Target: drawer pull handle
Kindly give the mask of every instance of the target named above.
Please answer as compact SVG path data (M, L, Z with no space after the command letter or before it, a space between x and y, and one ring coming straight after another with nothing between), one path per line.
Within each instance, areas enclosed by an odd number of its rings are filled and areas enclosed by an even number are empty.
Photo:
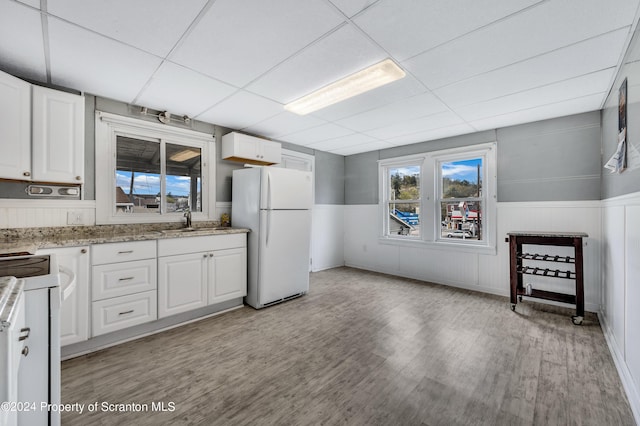
M30 347L26 346L22 349L21 354L26 357L27 357L29 353L29 348Z
M128 254L133 253L133 250L129 250L125 251L119 251L118 254Z
M120 311L119 315L124 315L129 314L134 312L134 310L127 310L129 311L121 312Z
M20 331L21 335L23 333L27 333L24 335L19 336L19 341L23 341L27 339L29 337L30 333L30 328L28 327L24 328L23 327Z
M119 278L119 281L125 281L132 280L135 278L133 277L125 277L123 278Z

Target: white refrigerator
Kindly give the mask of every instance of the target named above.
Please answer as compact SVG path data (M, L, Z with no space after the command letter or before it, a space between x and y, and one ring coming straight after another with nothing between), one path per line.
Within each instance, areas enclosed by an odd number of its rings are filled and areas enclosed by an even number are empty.
M312 190L312 177L311 172L270 167L254 167L233 170L232 185L232 222L234 227L243 227L251 230L248 235L248 287L245 302L256 309L262 308L307 293L309 288L309 278Z

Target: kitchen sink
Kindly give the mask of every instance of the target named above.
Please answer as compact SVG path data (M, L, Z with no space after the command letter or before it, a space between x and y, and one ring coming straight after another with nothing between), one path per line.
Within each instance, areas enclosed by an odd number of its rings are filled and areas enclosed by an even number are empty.
M206 232L218 230L228 229L229 228L221 227L207 227L203 228L184 228L174 229L162 230L161 232L164 234L176 234L187 233L202 232Z

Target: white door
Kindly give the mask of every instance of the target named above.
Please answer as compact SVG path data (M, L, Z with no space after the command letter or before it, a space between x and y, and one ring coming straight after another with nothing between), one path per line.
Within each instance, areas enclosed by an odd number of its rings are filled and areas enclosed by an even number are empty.
M217 250L213 252L213 256L210 260L210 275L208 300L209 304L212 304L246 296L247 292L247 254L246 247L223 250Z
M207 270L209 259L209 253L202 253L191 254L163 257L158 258L158 318L161 318L203 307L207 305Z
M84 341L89 338L89 308L90 304L89 295L89 247L72 247L70 248L62 248L38 250L37 254L55 254L59 266L65 268L75 275L75 288L61 304L60 313L60 330L61 346ZM72 277L64 273L60 274L62 292L70 284L68 280Z
M32 156L33 160L32 169L33 179L41 181L71 183L82 183L84 175L84 97L77 95L41 87L33 86L33 149Z
M311 209L313 204L312 195L312 173L289 169L263 167L261 170L261 209Z
M309 257L311 214L311 210L261 210L260 215L260 250L258 284L259 291L258 300L260 306L295 294L307 292L309 288Z
M6 73L0 72L0 178L29 180L31 175L31 85Z

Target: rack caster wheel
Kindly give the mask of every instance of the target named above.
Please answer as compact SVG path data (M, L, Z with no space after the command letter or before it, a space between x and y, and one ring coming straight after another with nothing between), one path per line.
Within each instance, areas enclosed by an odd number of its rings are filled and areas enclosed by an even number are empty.
M581 325L583 321L583 317L581 316L573 316L571 317L573 324L577 325Z
M519 302L522 302L523 300L523 296L519 296Z
M510 307L512 311L515 311L516 305L517 304L511 304Z

